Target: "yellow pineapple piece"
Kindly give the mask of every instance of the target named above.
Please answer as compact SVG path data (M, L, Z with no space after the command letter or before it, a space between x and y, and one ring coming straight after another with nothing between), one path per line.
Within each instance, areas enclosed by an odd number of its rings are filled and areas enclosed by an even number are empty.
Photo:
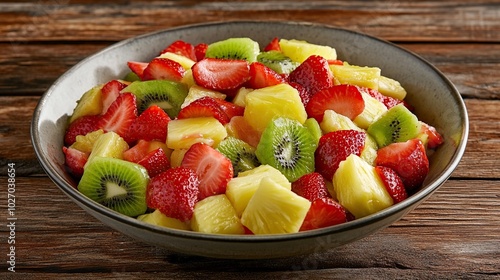
M375 160L377 156L378 145L371 135L367 134L366 135L365 144L363 149L361 152L360 157L368 163L373 166L375 166Z
M241 220L242 224L252 231L255 234L281 234L298 232L311 205L310 201L296 194L292 191L283 187L270 178L263 178L259 186L250 200L242 215Z
M347 159L341 162L333 177L333 183L337 198L340 203L358 219L380 211L392 205L393 201L375 170L375 168L355 154L351 154Z
M250 88L241 87L236 94L232 101L235 104L242 107L245 107L246 105L245 101L246 95L252 91L254 90Z
M351 119L343 115L339 114L332 110L325 110L323 119L320 125L321 129L324 134L335 131L342 130L352 130L363 131L363 129L359 128Z
M102 113L103 108L102 101L102 97L101 90L103 85L99 85L94 87L83 94L83 96L77 101L77 105L74 110L68 122L71 123L75 120L83 116L92 115L98 115Z
M243 213L249 201L259 186L260 182L263 178L271 178L275 182L285 188L291 190L291 184L285 176L279 171L269 165L261 165L253 169L239 173L238 176L230 180L227 185L226 194L239 216Z
M217 91L207 89L198 85L194 85L189 88L189 89L188 93L181 107L182 108L186 107L188 105L192 102L203 97L207 96L215 98L224 99L226 98L226 95Z
M361 92L365 105L363 112L356 117L353 121L357 126L361 128L366 129L382 115L387 111L387 107L381 102L371 96L367 93L361 91Z
M177 167L181 166L182 161L184 156L187 151L187 149L176 149L172 151L170 157L170 164L171 168Z
M393 79L384 76L380 76L379 78L378 91L383 94L397 99L402 100L406 97L407 92L406 91L401 85L399 82Z
M107 157L121 159L123 158L123 153L130 147L125 140L115 132L110 131L99 136L95 142L93 148L85 165L86 167L96 156L103 157Z
M338 83L343 84L348 84L371 88L377 90L379 85L379 79L381 75L381 70L377 67L370 67L364 66L350 65L344 62L344 65L329 65L333 75Z
M93 148L94 143L95 143L99 136L101 136L105 132L101 129L95 131L87 133L86 135L80 135L76 136L76 140L70 147L78 150L82 152L90 154Z
M200 142L214 147L217 146L220 141L227 137L227 132L224 126L216 119L212 117L201 117L197 118L177 119L169 121L168 126L167 138L166 142L169 149L188 149L192 144Z
M244 117L248 124L256 130L260 132L264 131L270 121L274 118L278 116L296 120L303 125L307 118L307 114L297 90L288 84L279 84L277 85L254 90L246 95L245 101L246 105L244 113Z
M137 219L152 225L160 226L177 229L186 230L190 230L190 229L189 225L177 219L169 217L165 215L158 210L153 211L153 212L141 215L137 217Z
M225 194L210 196L196 203L194 209L193 216L191 220L191 227L193 231L218 234L244 234L244 229L238 216L235 210Z
M179 63L185 70L189 70L195 63L196 62L184 56L175 53L169 52L167 52L162 54L158 57L169 59Z
M293 39L289 40L285 39L280 39L279 43L281 50L285 56L289 57L294 61L301 63L306 60L309 56L314 55L318 55L323 57L328 60L337 60L337 54L335 49L329 46L319 45L310 43L306 41Z
M196 85L196 83L194 79L193 74L191 69L188 69L184 74L181 80L181 83L185 84L187 87L188 88L192 87L192 86Z

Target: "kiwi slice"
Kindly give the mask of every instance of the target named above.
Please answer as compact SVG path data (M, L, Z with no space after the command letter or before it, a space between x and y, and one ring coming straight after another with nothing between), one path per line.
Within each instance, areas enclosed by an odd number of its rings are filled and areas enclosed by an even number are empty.
M258 62L262 63L276 72L280 74L288 74L294 70L299 64L299 63L292 61L290 58L279 51L268 51L266 52L262 52L258 54L257 59Z
M309 131L315 140L316 146L319 142L319 140L323 134L319 123L318 122L315 118L308 118L304 123L304 125Z
M146 188L149 182L149 177L145 168L138 164L115 158L99 157L94 158L92 162L85 167L84 173L78 185L78 190L83 194L89 198L113 210L128 216L134 217L145 213L147 209L146 198Z
M150 106L154 104L160 107L168 114L171 119L175 118L178 114L181 108L181 106L188 93L188 88L186 84L167 80L149 80L147 81L137 81L133 82L121 91L123 93L128 92L132 93L137 97L138 113L141 113Z
M261 164L260 163L257 158L255 154L255 148L250 145L242 140L232 137L228 137L220 142L216 149L230 159L233 166L234 176L236 176L241 172L253 169Z
M403 142L417 137L421 129L421 124L416 116L402 104L398 104L387 111L377 120L368 127L367 131L376 141L379 147L383 147L396 142Z
M136 73L132 72L128 72L124 77L123 79L126 81L130 82L139 81L141 80L139 76Z
M212 43L207 48L205 57L210 58L232 59L241 60L246 60L249 62L255 62L258 55L260 51L259 44L251 39L249 38L243 37L241 38L231 38L224 40Z
M267 164L277 169L292 183L303 175L314 171L314 154L316 147L316 141L311 132L298 121L283 117L279 117L272 120L264 130L255 152L258 159L262 164Z

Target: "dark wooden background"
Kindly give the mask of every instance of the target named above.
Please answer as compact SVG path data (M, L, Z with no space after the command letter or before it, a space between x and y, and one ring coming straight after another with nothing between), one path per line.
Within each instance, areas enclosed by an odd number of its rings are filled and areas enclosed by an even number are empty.
M85 279L89 278L116 279L154 278L273 279L345 278L352 279L500 279L500 115L500 1L494 1L248 1L139 1L42 0L38 1L0 1L0 224L7 225L7 163L16 163L16 273L7 272L9 228L0 225L0 279ZM41 95L63 73L82 59L118 41L149 32L187 24L240 19L265 20L287 20L323 23L363 32L391 41L420 55L435 65L454 83L463 96L469 113L470 131L468 147L461 163L452 176L431 198L394 225L362 240L330 251L282 259L259 261L222 260L180 255L140 243L109 228L87 214L66 197L47 177L36 160L31 144L29 130L32 113Z

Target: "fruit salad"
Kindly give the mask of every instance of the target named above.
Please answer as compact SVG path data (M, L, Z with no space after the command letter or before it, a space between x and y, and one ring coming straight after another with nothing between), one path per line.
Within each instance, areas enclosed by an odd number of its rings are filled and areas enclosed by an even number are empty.
M443 138L433 126L418 119L411 104L405 101L406 91L398 81L383 75L382 69L372 66L355 65L337 58L336 48L295 39L275 38L263 47L250 38L240 37L209 43L194 44L180 40L167 45L157 56L148 61L124 61L130 71L125 77L118 77L90 89L82 95L69 118L62 149L67 169L76 180L78 190L90 199L120 213L157 226L215 234L236 234L249 235L294 233L332 226L370 215L403 201L423 184L429 170L428 155L443 143Z

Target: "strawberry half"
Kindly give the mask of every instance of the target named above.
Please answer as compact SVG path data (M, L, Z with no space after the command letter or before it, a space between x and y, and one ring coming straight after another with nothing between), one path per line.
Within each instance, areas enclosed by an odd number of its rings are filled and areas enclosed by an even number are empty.
M188 58L194 61L196 61L195 47L191 44L181 40L177 40L168 46L163 50L162 49L161 54L168 52L174 53Z
M319 198L330 197L325 181L324 177L320 174L316 172L312 172L314 173L309 173L302 176L297 180L293 182L291 187L292 191L300 196L305 198L312 202Z
M376 99L385 105L386 108L389 109L402 102L402 101L392 97L383 95L383 94L376 90L369 88L363 87L359 87L359 89L368 94L372 97Z
M264 50L265 52L270 51L281 51L281 48L279 44L279 38L275 37L275 38L265 46Z
M441 145L444 141L444 140L441 134L432 126L426 123L422 122L421 121L421 125L422 133L423 133L427 135L427 147L430 149L434 149Z
M284 78L276 72L270 68L259 62L252 62L249 69L250 77L248 82L248 86L252 88L257 89L275 85L286 82L285 78Z
M326 88L333 86L333 76L329 67L328 62L325 58L317 55L312 55L303 62L295 69L291 72L288 78L290 82L295 82L300 84L306 88L312 95L319 91Z
M194 79L197 84L203 87L217 91L232 90L237 88L244 84L250 78L249 69L249 65L247 61L243 60L219 59L215 58L206 58L200 61L199 61L193 65L192 70Z
M424 146L420 139L412 139L405 142L401 142L393 143L378 150L375 164L391 168L401 177L407 191L409 191L421 186L429 171L429 163Z
M231 119L235 116L243 116L245 107L239 106L231 102L218 98L214 98L214 99L217 103L223 112L227 115L229 119Z
M149 208L157 209L165 215L169 217L178 219L182 221L188 221L192 218L194 206L198 200L200 181L197 175L192 169L181 167L175 167L167 170L152 178L147 187L146 196L147 204Z
M359 156L364 147L366 138L366 133L362 131L352 130L339 130L337 131L331 132L324 135L319 139L318 147L315 152L315 161L316 171L323 175L326 179L331 180L341 161L345 160L349 155L354 154Z
M125 88L128 84L122 81L118 80L111 80L104 85L101 90L101 95L103 107L102 113L104 114L112 103L113 103L120 94L121 90Z
M123 159L132 162L136 163L138 162L146 156L150 151L149 152L150 146L150 142L145 140L139 140L136 144L127 150L123 153Z
M113 131L123 137L126 137L128 130L130 126L134 121L137 117L137 111L136 98L134 94L128 93L124 93L119 96L110 106L106 113L100 118L98 125L101 128L106 132Z
M65 156L65 164L69 172L75 176L75 177L79 178L83 175L84 169L84 167L88 159L88 154L85 153L73 148L70 148L63 146L63 152Z
M154 58L143 71L142 80L162 80L179 81L183 78L185 71L181 64L177 62L170 59L164 58Z
M208 49L208 44L202 43L199 44L194 47L196 59L195 61L199 61L205 58L207 47Z
M165 142L167 134L167 126L170 119L168 115L163 109L158 106L153 104L141 113L131 124L126 137L129 142L134 142L140 139L151 141L156 140Z
M148 153L145 157L141 159L138 163L146 168L148 175L152 178L165 171L170 168L170 162L168 157L162 148L157 149L152 151Z
M185 154L181 164L182 167L192 168L201 180L200 189L200 194L199 192L200 199L213 195L225 193L228 181L233 177L233 168L230 160L217 150L208 145L201 143L194 143Z
M144 62L129 61L127 64L130 70L134 73L140 78L142 79L143 73L145 69L148 65L148 63Z
M383 183L386 189L391 196L393 200L394 204L398 203L406 199L408 196L402 180L398 174L392 169L384 166L375 166L375 170Z
M311 230L335 225L343 223L347 221L346 212L342 206L337 202L331 198L327 197L323 197L325 198L320 198L313 201L309 210L307 213L300 230L301 231Z
M320 123L323 119L323 115L326 110L332 110L353 120L357 116L363 112L365 104L360 91L358 87L353 85L344 85L337 85L321 90L312 96L306 107L306 111L309 117L313 117Z
M304 106L305 107L306 107L310 100L312 96L312 94L305 88L301 85L295 82L289 82L289 85L295 88L299 93L299 95Z
M65 133L64 140L65 145L68 146L72 145L76 140L76 136L81 135L85 135L88 133L99 129L99 122L101 117L97 115L93 116L89 115L87 116L83 116L73 121L68 127Z
M216 99L208 96L206 96L195 100L185 107L181 109L177 117L179 119L193 118L200 117L213 117L224 125L228 123L230 119L226 113L222 109Z

